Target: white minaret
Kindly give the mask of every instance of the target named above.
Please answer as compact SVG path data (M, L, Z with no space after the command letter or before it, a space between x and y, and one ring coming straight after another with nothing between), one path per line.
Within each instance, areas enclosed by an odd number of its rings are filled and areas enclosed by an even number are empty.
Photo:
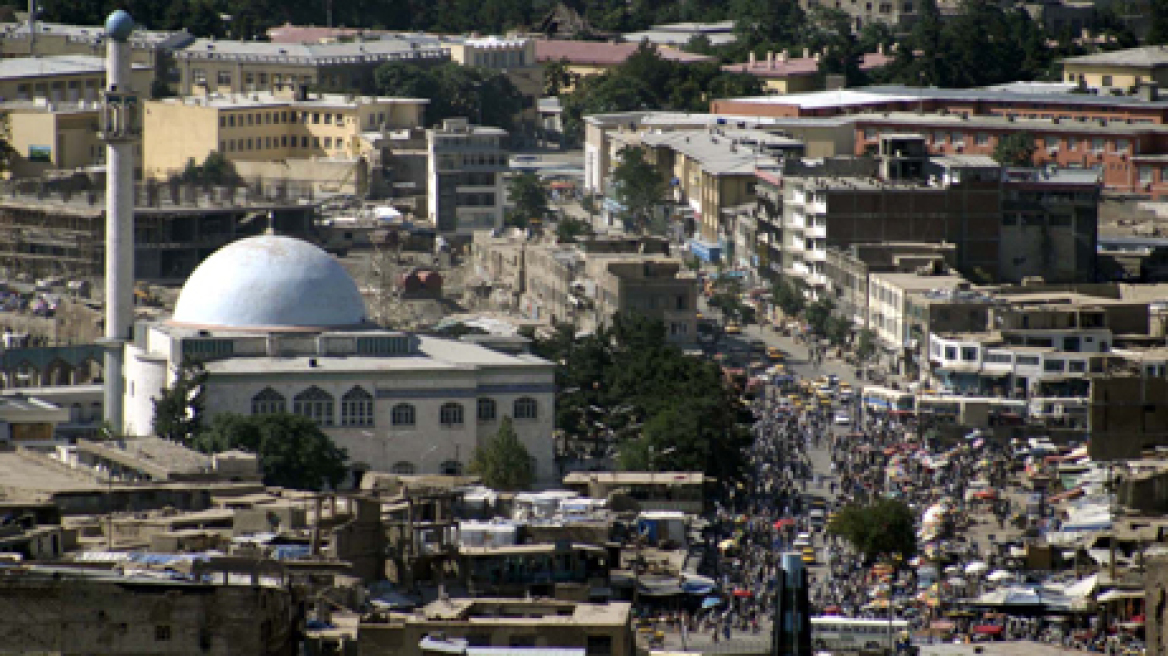
M131 71L129 39L134 27L133 18L122 9L109 14L105 24L107 39L107 88L104 95L101 138L106 142L107 164L105 271L106 277L106 306L104 343L106 347L104 400L105 418L115 432L124 431L123 408L125 343L130 339L133 319L134 201L133 185L135 145L139 136L139 106L137 97L131 87Z

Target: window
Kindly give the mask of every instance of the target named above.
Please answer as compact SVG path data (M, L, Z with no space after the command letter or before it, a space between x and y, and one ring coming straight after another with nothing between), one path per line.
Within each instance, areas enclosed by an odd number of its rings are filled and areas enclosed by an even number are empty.
M158 642L171 641L171 627L168 625L155 625L155 641Z
M358 385L349 391L342 397L341 420L341 426L374 426L374 403L373 396L367 391Z
M1076 336L1064 337L1063 344L1063 350L1070 352L1076 352L1080 351L1081 345L1080 337Z
M442 405L440 409L440 423L444 426L457 426L464 424L463 410L463 406L458 403L451 402Z
M416 468L414 464L406 461L400 461L391 466L391 473L398 475L414 475L416 472Z
M1101 86L1108 87L1112 85L1112 76L1108 75L1103 75L1101 79Z
M957 354L956 347L946 346L944 349L944 360L956 360Z
M440 472L442 475L453 476L460 476L463 472L463 466L461 462L451 460L447 460L442 463L440 467Z
M231 86L231 73L224 71L219 71L217 74L217 82L219 86Z
M326 114L328 113L324 114L324 124L332 124L332 114Z
M480 398L477 402L477 419L482 422L493 421L497 418L497 404L493 399L485 398Z
M1147 166L1140 166L1138 169L1138 178L1140 184L1150 184L1154 182L1154 171L1153 167Z
M333 147L332 146L332 138L330 137L324 137L324 148L328 149Z
M282 413L286 411L286 401L285 397L270 387L266 387L253 397L251 411L253 415L262 415Z
M334 405L334 398L323 390L316 386L312 386L294 397L293 413L309 418L319 425L328 426L333 425Z
M1068 371L1075 373L1084 373L1086 370L1086 361L1068 361Z
M413 427L416 423L416 413L413 405L405 403L401 403L394 406L391 411L391 424L396 427Z
M1103 152L1105 147L1105 142L1103 138L1092 138L1092 150L1097 153Z
M961 352L962 360L968 362L972 362L977 360L977 347L962 347Z
M1062 372L1065 368L1065 361L1061 360L1045 360L1043 366L1044 372Z
M515 401L513 405L513 414L515 419L537 419L538 415L538 405L534 398L524 397Z

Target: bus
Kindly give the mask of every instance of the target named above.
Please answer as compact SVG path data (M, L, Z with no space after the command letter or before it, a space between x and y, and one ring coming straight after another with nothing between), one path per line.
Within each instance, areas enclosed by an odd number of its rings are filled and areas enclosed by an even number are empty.
M880 412L890 412L894 411L913 412L915 408L914 394L877 386L868 386L863 388L861 396L865 409Z
M897 643L902 643L908 634L909 626L907 620L865 619L831 616L811 617L811 631L812 647L817 650L848 651L883 649Z

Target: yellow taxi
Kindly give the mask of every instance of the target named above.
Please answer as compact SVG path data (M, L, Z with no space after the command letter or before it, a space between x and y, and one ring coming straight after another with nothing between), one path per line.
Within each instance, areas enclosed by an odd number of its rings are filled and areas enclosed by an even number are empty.
M775 361L782 361L785 357L784 353L777 347L771 347L767 348L767 356L770 360Z
M802 551L801 557L804 563L808 565L814 565L817 561L815 549L811 547L804 547Z
M726 334L734 335L738 335L742 333L742 327L736 323L731 323L726 325L725 330Z

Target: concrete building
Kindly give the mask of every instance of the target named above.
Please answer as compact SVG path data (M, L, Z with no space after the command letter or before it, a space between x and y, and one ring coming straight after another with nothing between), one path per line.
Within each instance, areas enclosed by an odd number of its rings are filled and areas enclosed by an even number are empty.
M683 48L690 44L694 38L703 38L708 40L711 46L721 46L735 43L738 37L735 33L735 20L726 20L706 23L694 22L686 22L654 25L643 31L622 34L623 41L639 44L646 41L655 45Z
M654 239L593 238L572 244L558 244L529 240L519 235L503 238L477 232L473 248L477 278L496 287L491 299L499 308L516 310L528 319L550 324L567 323L582 331L593 331L610 324L616 314L631 312L663 322L669 340L681 344L690 344L697 339L697 280L671 252L668 244Z
M239 238L259 234L271 224L282 234L307 237L312 234L315 205L297 201L312 193L312 184L281 180L271 185L225 188L212 195L192 185L147 183L135 185L135 235L134 280L182 282L211 251ZM104 269L106 228L103 190L63 191L13 193L0 200L0 265L33 276L63 276L70 279L99 278Z
M571 75L580 78L602 74L625 62L640 47L641 43L596 42L554 39L537 39L535 43L535 56L538 63L544 66L554 63L562 63ZM715 62L716 58L708 56L690 53L667 46L659 46L655 49L662 59L682 64L705 63Z
M7 58L0 59L0 100L30 101L39 99L53 103L60 102L97 101L106 85L105 63L103 58L96 56L67 55L41 57ZM142 64L134 64L131 70L132 86L144 96L149 97L154 71L152 67Z
M825 89L825 77L819 73L820 55L806 51L803 57L792 56L787 50L781 52L767 52L765 59L757 59L752 52L747 62L723 65L722 71L747 74L759 78L765 91L770 94L780 94L803 93ZM880 69L892 62L892 57L884 54L881 47L881 52L863 54L860 58L860 69L868 72Z
M175 86L179 95L249 94L255 92L286 90L303 86L327 91L368 93L373 90L373 73L380 64L395 61L438 63L450 60L450 50L433 35L391 35L375 40L360 39L345 43L294 44L206 39L197 39L173 54L176 73Z
M1159 45L1123 49L1065 58L1061 60L1064 80L1083 88L1096 90L1102 94L1120 93L1129 94L1136 92L1141 85L1152 84L1161 87L1168 87L1168 49Z
M507 131L498 128L473 125L465 118L446 119L440 127L426 130L428 213L440 236L468 241L476 231L497 230L503 226L505 193L502 174L507 168Z
M874 333L878 345L888 354L895 369L914 377L919 364L913 355L918 352L921 335L913 330L915 317L910 314L910 296L937 290L951 291L968 287L968 281L958 275L935 273L931 266L921 272L907 273L887 272L871 273L868 283L868 319L866 325Z
M830 297L836 305L836 313L857 325L867 327L869 319L869 275L873 273L893 272L912 273L926 268L932 272L939 272L953 268L956 262L956 249L953 244L945 243L936 244L916 242L883 242L879 243L856 243L844 248L828 248L825 268L829 283Z
M277 566L270 562L260 575L260 564L253 561L251 574L221 572L217 581L215 566L201 568L210 580L167 580L154 577L123 575L103 570L57 567L31 567L12 570L0 590L0 608L8 618L0 628L0 654L48 653L75 656L98 652L112 656L148 653L174 655L222 655L288 656L296 652L297 635L302 618L296 600Z
M321 192L341 193L346 186L366 194L371 187L387 184L388 155L383 144L387 134L420 129L427 100L418 99L310 94L292 90L278 93L271 92L203 97L170 98L146 103L144 119L143 176L161 180L181 173L191 160L200 165L211 152L223 154L245 178L257 173L265 178L317 179Z
M491 598L442 599L428 604L417 613L397 621L362 620L358 634L360 656L383 654L390 650L402 656L420 656L424 653L419 645L426 636L440 633L446 638L463 638L472 646L503 647L584 648L588 654L607 654L611 656L633 656L635 648L631 625L631 604L625 603L592 604L543 599L531 600Z
M265 236L237 241L204 261L186 282L170 321L138 323L134 343L127 347L125 433L136 434L150 431L154 399L172 380L184 358L199 358L207 371L206 406L208 415L225 412L249 415L288 411L314 419L348 454L353 472L374 470L398 473L461 473L476 447L496 432L503 417L513 417L515 430L535 460L538 481L553 480L554 366L529 354L510 355L465 342L381 330L367 324L367 311L357 286L335 259L306 242L285 237Z
M96 101L65 102L55 103L42 100L6 102L1 105L0 126L6 141L13 149L8 165L12 178L40 177L51 171L75 170L102 165L105 161L104 145L99 139L95 128L98 124L99 112Z
M39 21L0 24L0 58L72 56L105 57L106 35L103 26L73 25ZM159 74L167 69L169 58L173 52L193 42L195 38L185 30L175 31L162 31L143 29L136 29L129 39L131 60L133 64L152 69ZM149 89L149 84L138 88Z

